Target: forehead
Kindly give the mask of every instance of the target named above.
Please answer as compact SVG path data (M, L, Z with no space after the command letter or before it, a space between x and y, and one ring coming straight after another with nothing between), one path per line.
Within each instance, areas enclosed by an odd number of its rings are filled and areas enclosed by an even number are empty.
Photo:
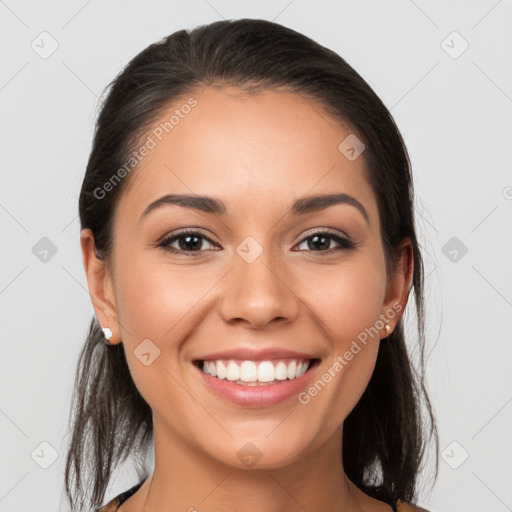
M319 103L295 93L273 90L267 90L249 94L235 87L217 88L208 87L175 100L161 115L141 140L150 148L132 172L129 185L118 207L128 215L139 215L150 202L167 193L198 194L221 198L228 206L228 211L237 207L237 213L251 213L274 210L280 212L297 198L311 194L341 192L353 195L364 204L371 219L377 215L374 196L366 176L364 154L354 160L349 160L339 147L346 138L355 136L349 127L329 116Z

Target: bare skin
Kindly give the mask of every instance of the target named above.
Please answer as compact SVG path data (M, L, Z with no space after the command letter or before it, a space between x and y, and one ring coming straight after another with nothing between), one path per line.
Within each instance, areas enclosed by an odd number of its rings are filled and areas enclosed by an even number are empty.
M309 382L314 383L348 350L356 337L385 314L392 331L406 304L412 277L412 245L404 239L399 265L394 273L387 276L375 195L365 177L364 155L351 162L337 148L352 131L329 117L318 104L291 93L271 91L248 95L235 88L223 89L204 88L191 95L199 102L136 168L129 187L118 204L114 226L113 267L100 262L92 253L93 239L89 229L81 232L83 260L95 312L101 325L113 331L112 343L122 343L135 384L153 411L155 454L155 470L141 488L119 508L120 512L213 511L261 512L345 511L390 512L392 507L361 492L345 475L341 459L343 422L363 394L373 371L381 339L388 334L381 328L324 388L305 405L294 398L270 407L244 407L217 396L205 385L192 361L202 354L239 347L259 349L277 347L313 354L321 360ZM215 215L168 203L139 220L147 205L165 194L199 194L221 199L227 206L226 215ZM347 193L364 205L369 221L354 205L339 203L309 214L291 215L291 203L305 195ZM178 254L157 245L163 238L187 227L213 240L200 239L195 252ZM333 239L326 239L330 254L307 243L311 236L326 229L358 244L346 249ZM159 348L161 354L147 367L133 352L145 338ZM250 264L235 249L250 235L264 251ZM248 468L236 454L250 441L262 455L256 465ZM180 251L178 239L170 247Z

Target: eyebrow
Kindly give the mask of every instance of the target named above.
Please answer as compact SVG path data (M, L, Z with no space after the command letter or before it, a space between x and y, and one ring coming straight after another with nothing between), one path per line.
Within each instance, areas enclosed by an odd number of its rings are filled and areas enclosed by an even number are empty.
M193 209L201 211L209 214L220 215L226 215L227 211L226 205L223 201L206 196L196 195L187 195L167 194L154 201L145 209L140 218L139 222L151 212L164 205L171 204ZM331 206L338 204L346 204L355 207L363 216L368 224L370 224L368 213L362 204L355 197L342 193L335 194L326 194L307 196L296 200L292 206L291 211L292 215L302 215L323 210Z

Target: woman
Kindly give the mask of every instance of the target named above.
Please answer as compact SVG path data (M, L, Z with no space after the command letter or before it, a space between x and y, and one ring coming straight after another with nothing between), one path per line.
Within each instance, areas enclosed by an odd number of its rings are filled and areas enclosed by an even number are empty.
M72 434L66 465L65 488L72 507L91 506L102 512L205 511L415 511L417 480L428 442L434 434L437 457L437 430L421 374L412 367L406 347L402 316L413 286L421 354L424 348L423 265L414 227L413 188L407 151L391 115L370 87L341 57L295 31L265 20L221 21L171 35L138 54L112 84L101 111L79 201L83 261L95 313L77 371ZM155 464L151 475L139 467L139 483L101 507L113 470L131 454L142 464L153 440ZM428 423L424 422L420 401L425 400Z

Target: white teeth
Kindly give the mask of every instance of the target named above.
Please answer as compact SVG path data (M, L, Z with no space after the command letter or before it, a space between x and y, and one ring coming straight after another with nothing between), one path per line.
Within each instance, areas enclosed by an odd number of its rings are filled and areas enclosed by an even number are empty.
M299 377L305 373L310 364L309 360L276 361L274 362L268 360L259 362L247 360L243 361L240 365L236 362L232 360L227 361L219 360L215 361L203 361L203 371L211 376L239 383L267 383L277 381L291 380Z
M287 371L287 367L285 363L281 361L276 365L275 370L275 379L278 380L285 380L288 378Z
M258 367L258 382L271 382L275 380L275 370L273 364L269 361L262 361Z
M227 366L227 374L226 376L227 380L232 381L239 380L240 378L240 369L238 365L233 361L229 361L228 365Z
M290 380L291 379L295 378L297 365L296 361L291 361L293 362L290 362L287 368L287 376Z
M227 370L225 366L222 361L218 361L216 362L217 378L221 379L225 379L227 375Z
M252 382L258 380L258 370L255 363L252 361L244 361L240 367L240 380L246 382Z

